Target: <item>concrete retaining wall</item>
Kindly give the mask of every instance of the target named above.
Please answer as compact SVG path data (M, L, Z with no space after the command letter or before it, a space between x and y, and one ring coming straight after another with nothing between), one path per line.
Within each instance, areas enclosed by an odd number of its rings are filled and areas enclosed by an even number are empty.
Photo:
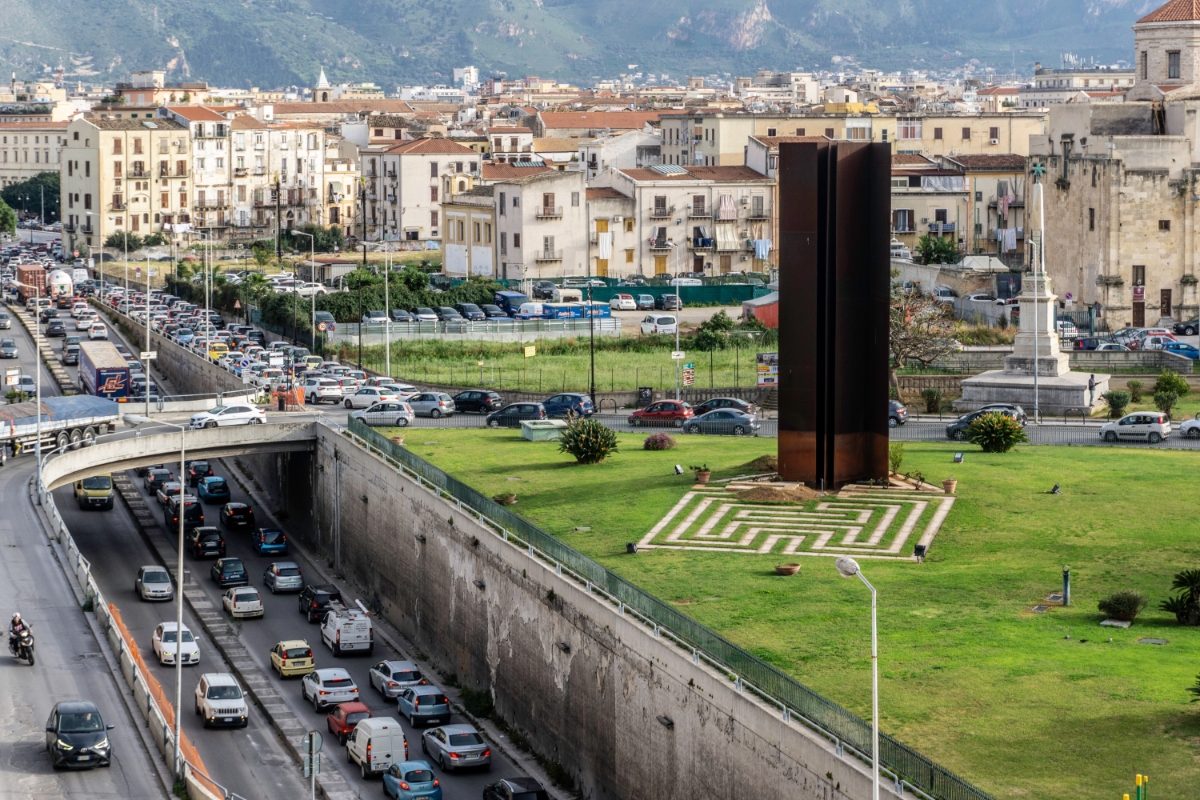
M870 796L869 774L859 763L836 755L831 742L792 722L686 652L525 551L506 542L472 518L326 426L319 426L315 457L257 455L240 459L280 509L288 509L291 532L338 572L358 579L362 596L463 686L491 692L499 716L523 734L535 751L573 776L587 798L730 798L835 800Z

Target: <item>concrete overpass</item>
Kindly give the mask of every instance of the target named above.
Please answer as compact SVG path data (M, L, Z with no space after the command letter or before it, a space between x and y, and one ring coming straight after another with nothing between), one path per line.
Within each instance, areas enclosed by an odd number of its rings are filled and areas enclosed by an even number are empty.
M48 491L98 473L118 472L142 466L178 461L182 436L178 429L147 424L145 430L131 430L124 435L100 440L91 446L54 455L46 459L43 469L43 480ZM244 455L288 452L313 452L317 436L315 419L310 418L262 424L187 430L184 440L188 459L214 459Z

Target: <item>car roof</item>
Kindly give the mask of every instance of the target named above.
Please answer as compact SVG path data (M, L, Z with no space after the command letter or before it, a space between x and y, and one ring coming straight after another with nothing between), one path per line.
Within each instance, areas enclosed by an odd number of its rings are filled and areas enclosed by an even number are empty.
M303 647L310 647L307 641L302 639L294 639L292 640L281 640L276 643L276 645L287 649Z
M327 667L314 670L314 674L323 680L328 679L344 678L352 680L350 673L346 669L338 667L331 668Z
M478 734L479 732L474 726L467 724L450 724L448 725L441 726L441 729L448 734L474 733Z
M409 660L405 660L385 659L382 663L386 664L393 669L418 669L415 664L415 663Z
M299 565L293 561L274 561L276 562L271 562L270 566L280 568L288 568L293 567L299 569Z
M97 706L93 702L82 700L69 700L56 703L54 708L61 713L82 713L86 712L99 713Z
M215 673L206 673L202 674L201 679L208 681L209 685L227 685L238 686L236 679L231 673L221 672Z
M522 776L520 777L512 777L503 779L499 782L505 784L510 788L522 790L544 790L544 788L535 778Z
M350 701L337 704L336 708L343 710L346 714L364 712L371 713L370 707L360 701Z

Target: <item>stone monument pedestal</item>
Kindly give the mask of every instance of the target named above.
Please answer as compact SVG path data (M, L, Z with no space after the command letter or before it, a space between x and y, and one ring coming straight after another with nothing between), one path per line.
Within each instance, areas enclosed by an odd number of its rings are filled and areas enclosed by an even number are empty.
M962 397L954 403L955 410L966 412L994 403L1013 403L1021 405L1032 416L1036 407L1042 415L1056 415L1074 411L1089 413L1108 388L1108 375L1097 375L1094 394L1088 390L1089 375L1069 370L1069 354L1060 352L1056 321L1056 297L1049 292L1049 278L1035 274L1026 276L1022 294L1018 299L1020 310L1020 327L1014 342L1013 354L1006 358L1004 369L985 372L962 381Z

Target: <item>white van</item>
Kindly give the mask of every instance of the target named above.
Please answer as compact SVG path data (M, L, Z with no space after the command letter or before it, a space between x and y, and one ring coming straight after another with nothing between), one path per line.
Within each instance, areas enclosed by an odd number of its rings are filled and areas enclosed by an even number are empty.
M576 288L564 288L560 287L554 289L552 293L552 302L558 303L575 302L582 302L583 295L581 290Z
M371 621L363 612L356 608L348 608L339 603L332 603L322 620L321 633L322 640L337 657L345 653L364 651L369 654L373 652L373 631Z
M370 717L359 721L346 741L347 755L349 762L358 764L363 778L385 772L391 765L408 759L408 743L400 724L396 719L385 717Z
M542 319L544 316L544 310L543 303L539 302L529 302L521 304L515 315L515 318L524 320L531 319Z
M670 280L670 286L703 286L703 281L698 278L674 278Z

